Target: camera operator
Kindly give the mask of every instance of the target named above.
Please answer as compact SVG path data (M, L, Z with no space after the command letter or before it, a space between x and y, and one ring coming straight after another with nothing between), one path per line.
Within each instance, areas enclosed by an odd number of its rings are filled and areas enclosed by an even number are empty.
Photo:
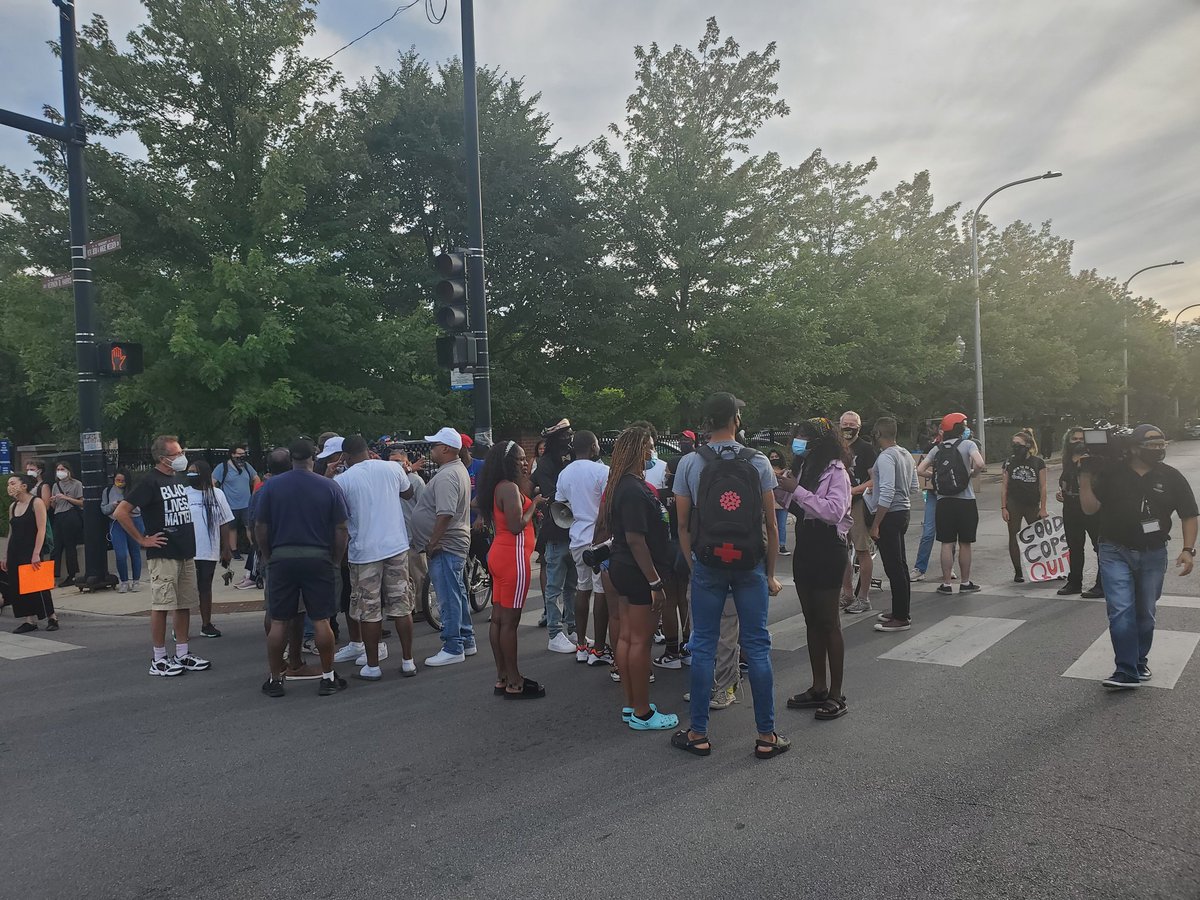
M1105 590L1110 632L1115 654L1116 671L1101 684L1114 689L1135 688L1152 677L1147 662L1153 638L1156 605L1162 589L1167 566L1167 545L1173 512L1181 519L1184 545L1175 564L1182 577L1192 572L1196 550L1198 511L1193 491L1181 472L1163 462L1167 446L1164 433L1154 425L1143 424L1134 429L1120 458L1104 459L1089 455L1083 459L1079 480L1081 508L1086 515L1097 515L1099 538L1099 565Z

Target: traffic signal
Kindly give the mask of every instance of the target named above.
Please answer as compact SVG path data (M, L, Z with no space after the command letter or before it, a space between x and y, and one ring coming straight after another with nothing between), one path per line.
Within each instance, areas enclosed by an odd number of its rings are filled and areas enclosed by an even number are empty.
M143 373L143 349L140 343L121 341L114 342L102 342L97 344L98 362L98 370L101 375L114 376L123 376Z
M442 276L435 288L435 318L439 326L450 334L438 338L436 344L436 358L439 366L452 369L466 370L477 363L475 337L466 333L469 329L468 291L466 257L463 252L443 252L435 260L436 271Z

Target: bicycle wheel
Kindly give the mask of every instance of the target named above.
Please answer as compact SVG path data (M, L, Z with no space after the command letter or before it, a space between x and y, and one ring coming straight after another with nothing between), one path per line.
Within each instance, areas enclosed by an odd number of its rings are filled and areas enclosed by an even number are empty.
M439 633L442 629L442 621L439 602L431 583L430 577L426 575L422 585L420 600L421 607L425 614L427 622L434 631Z
M474 612L481 612L492 601L492 586L491 577L484 562L476 557L471 557L464 571L464 577L467 593L471 607Z

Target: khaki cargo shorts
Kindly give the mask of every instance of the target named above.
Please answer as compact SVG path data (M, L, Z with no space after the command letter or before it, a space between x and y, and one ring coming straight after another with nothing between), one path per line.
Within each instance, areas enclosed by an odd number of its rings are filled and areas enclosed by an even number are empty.
M151 610L165 610L199 609L199 599L195 563L192 559L183 560L160 558L150 558L146 561L152 593Z
M851 514L852 514L852 525L850 535L852 546L856 552L870 553L872 549L872 542L870 536L870 527L868 523L869 515L864 499L860 495L853 498Z
M408 556L409 550L380 561L361 564L350 563L351 584L350 617L359 622L381 622L384 617L395 618L412 615L414 591L410 587Z

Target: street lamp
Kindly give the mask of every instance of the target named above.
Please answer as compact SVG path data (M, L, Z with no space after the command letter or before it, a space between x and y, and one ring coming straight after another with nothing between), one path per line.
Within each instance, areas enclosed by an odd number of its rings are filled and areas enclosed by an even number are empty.
M1123 334L1123 412L1122 421L1125 426L1129 426L1129 371L1128 340L1128 320L1129 298L1127 297L1129 285L1133 279L1143 272L1158 268L1180 265L1185 264L1180 259L1171 262L1152 265L1137 270L1126 280L1123 287L1122 300L1124 307Z
M1173 345L1176 351L1178 350L1178 330L1179 320L1182 314L1193 308L1200 308L1200 304L1192 304L1180 310L1175 317L1173 325ZM1175 396L1174 400L1176 427L1180 418L1180 405L1178 387L1175 392Z
M979 284L978 239L978 216L985 204L994 196L1004 190L1018 185L1039 180L1061 177L1062 172L1048 171L1041 175L1022 179L1005 184L989 193L975 209L972 220L972 273L974 300L974 341L976 393L976 415L977 423L976 434L981 451L986 459L983 370L981 340L981 308Z

